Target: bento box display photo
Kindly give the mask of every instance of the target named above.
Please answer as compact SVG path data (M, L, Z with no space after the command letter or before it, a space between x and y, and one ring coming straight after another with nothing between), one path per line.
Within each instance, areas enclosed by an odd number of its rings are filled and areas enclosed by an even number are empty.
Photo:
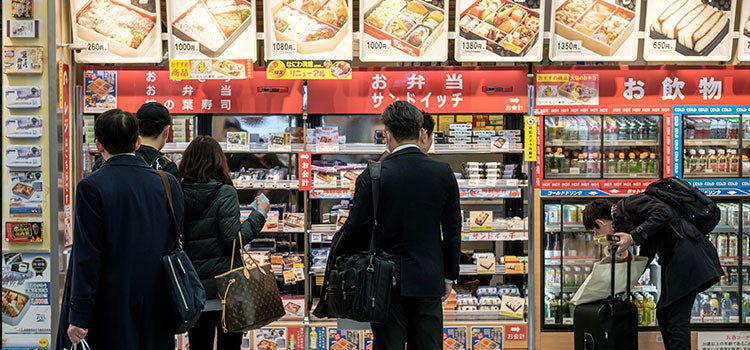
M553 41L550 51L553 60L557 59L564 60L568 58L574 60L581 58L585 60L606 60L629 61L635 60L637 56L637 37L640 3L636 0L558 0L555 7L553 27L554 32Z
M541 60L541 36L540 32L543 28L541 15L543 10L541 1L481 0L459 0L458 5L460 10L456 24L456 31L459 35L456 45L457 60L470 61L484 58L488 61L497 61L501 57L506 57L510 60Z
M420 0L382 0L376 1L364 0L362 4L360 25L364 33L363 38L360 42L360 58L364 61L443 61L447 59L447 9L443 0L424 1Z
M266 59L335 59L352 60L352 10L351 3L346 0L272 0L264 3L265 11Z
M155 0L147 0L145 6L137 6L126 0L71 0L72 29L75 42L85 44L86 48L79 53L75 55L77 61L84 63L159 63L162 58L160 2ZM156 9L155 12L147 11L148 8Z
M170 59L200 59L213 58L246 59L257 60L257 53L255 31L255 3L251 0L173 0L167 2L169 25L169 49Z
M645 60L664 61L726 61L731 59L732 49L732 31L736 1L668 0L647 3L647 11L646 36L644 51Z
M740 30L741 34L739 39L738 56L738 60L747 62L750 61L750 1L743 1L742 6L740 17Z

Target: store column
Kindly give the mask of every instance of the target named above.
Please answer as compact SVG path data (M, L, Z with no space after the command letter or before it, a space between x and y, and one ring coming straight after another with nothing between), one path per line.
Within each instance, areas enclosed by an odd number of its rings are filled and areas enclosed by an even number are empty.
M58 305L57 289L58 265L56 250L58 225L53 213L57 213L57 171L56 142L57 136L56 108L57 78L55 46L55 2L2 0L3 31L2 46L3 53L2 144L2 224L4 239L2 244L3 256L3 314L2 339L3 349L48 349L54 335Z

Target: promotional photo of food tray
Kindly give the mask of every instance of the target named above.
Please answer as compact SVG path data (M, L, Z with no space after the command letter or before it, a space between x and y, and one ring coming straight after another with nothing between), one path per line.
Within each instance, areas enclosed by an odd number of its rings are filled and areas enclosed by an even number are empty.
M238 49L227 58L247 59L256 59L257 53L255 46L255 5L253 1L241 0L177 0L168 2L168 11L170 38L170 59L188 59L215 58L224 57L225 50L237 43ZM249 30L253 38L247 38L252 42L244 42L236 40ZM198 48L194 47L197 42Z
M647 3L646 38L644 48L644 59L651 61L726 61L731 59L733 41L730 32L734 24L736 1L669 0Z
M277 0L264 4L270 7L266 11L265 25L266 39L266 59L351 59L352 25L351 20L352 14L351 5L345 0L301 0L289 1Z
M742 5L740 16L740 33L739 44L737 52L737 56L738 60L746 62L750 61L750 1L744 1Z
M22 321L30 306L27 304L29 300L29 296L6 288L2 288L2 323L12 326L17 326Z
M541 45L537 45L542 29L540 15L543 10L543 2L500 0L472 0L469 2L459 1L459 8L465 8L459 15L456 24L456 32L460 35L455 44L456 57L458 61L500 61L504 59L515 61L541 61Z
M555 33L568 40L580 40L583 47L601 56L609 57L614 56L623 45L637 29L637 23L638 17L636 11L623 6L626 2L633 5L634 1L629 2L621 0L614 2L599 0L567 0L557 7L555 13Z
M360 40L360 55L362 61L443 61L447 59L447 50L441 50L442 45L447 45L447 36L446 29L447 25L445 9L427 2L416 0L409 1L401 0L382 0L377 2L363 13L361 20L361 25L365 34L364 40ZM368 55L368 42L388 42L382 55ZM368 4L364 2L363 9Z
M150 12L140 7L132 5L130 1L116 0L72 0L71 5L71 12L73 16L73 36L76 43L86 44L87 48L75 55L76 61L84 63L159 63L162 59L160 1L149 0L151 6L155 8L156 12Z

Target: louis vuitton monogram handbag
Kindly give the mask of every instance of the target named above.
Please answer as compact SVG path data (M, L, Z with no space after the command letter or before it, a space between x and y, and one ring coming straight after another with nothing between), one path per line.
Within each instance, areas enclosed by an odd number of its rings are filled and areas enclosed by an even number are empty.
M238 232L238 237L233 243L230 271L215 277L222 306L222 327L225 332L242 332L263 327L281 318L285 313L275 277L269 264L260 265L251 258L252 266L247 266L244 262L241 267L231 269L234 265L234 257L237 250L236 245L239 239L239 252L244 251L241 234Z

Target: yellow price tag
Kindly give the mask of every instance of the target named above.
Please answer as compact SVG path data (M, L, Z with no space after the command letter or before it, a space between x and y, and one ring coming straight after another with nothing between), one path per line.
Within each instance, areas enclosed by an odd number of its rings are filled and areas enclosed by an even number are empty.
M524 149L525 161L537 161L538 156L537 153L537 116L525 116L525 122Z
M183 80L190 79L190 60L170 60L169 62L170 80Z

